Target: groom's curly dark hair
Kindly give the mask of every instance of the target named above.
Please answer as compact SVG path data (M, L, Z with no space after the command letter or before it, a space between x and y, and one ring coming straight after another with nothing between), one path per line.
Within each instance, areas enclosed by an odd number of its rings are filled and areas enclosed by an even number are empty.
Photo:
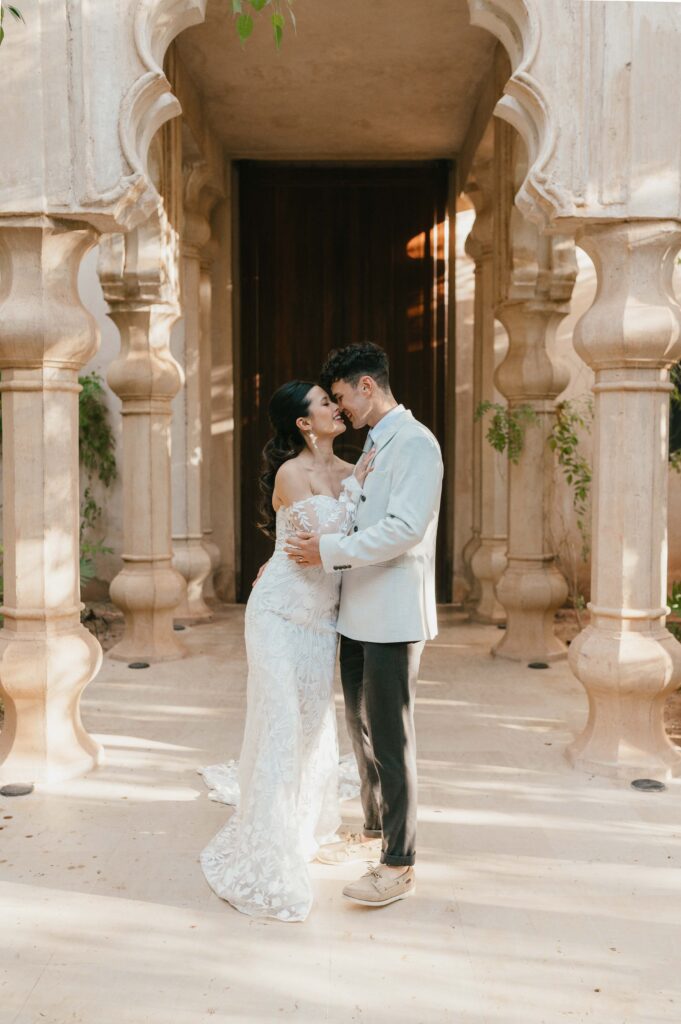
M332 351L327 358L320 372L320 384L329 394L332 383L343 380L354 386L362 376L371 376L382 390L390 392L389 373L389 362L387 354L383 348L371 342L351 345Z

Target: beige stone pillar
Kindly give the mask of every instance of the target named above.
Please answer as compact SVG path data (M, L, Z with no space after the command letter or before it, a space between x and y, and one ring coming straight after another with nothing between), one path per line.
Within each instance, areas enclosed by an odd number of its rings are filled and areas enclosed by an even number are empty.
M665 628L667 544L666 508L668 468L669 366L681 358L681 311L672 291L673 265L681 243L681 221L638 221L583 225L577 241L593 260L599 281L595 303L576 326L575 348L595 372L592 580L591 623L570 646L569 663L587 691L590 706L587 726L568 752L573 764L587 771L628 779L643 776L663 777L681 772L681 754L665 735L663 716L665 699L681 682L681 646Z
M516 464L509 462L508 547L508 564L497 586L497 595L507 614L507 627L493 654L514 660L546 662L564 657L567 649L554 633L554 611L564 603L568 593L567 585L556 565L550 534L550 501L553 460L548 438L555 420L555 399L568 383L568 373L552 361L547 348L559 322L569 311L569 305L538 298L527 301L508 301L500 305L497 315L508 331L509 347L507 356L497 371L497 386L507 398L511 412L523 406L532 410L535 420L525 426L523 447Z
M204 248L201 255L200 286L200 314L201 322L200 345L201 405L201 424L203 456L201 466L201 509L203 545L210 558L211 568L204 583L203 596L209 599L216 597L214 586L214 574L220 564L221 559L220 550L213 538L213 528L211 503L212 489L211 481L212 461L212 310L212 268L216 247L212 239Z
M173 503L173 531L174 565L185 578L187 585L185 596L176 613L178 618L197 621L210 619L212 614L203 597L204 582L211 571L211 559L203 544L202 493L202 463L204 456L203 441L201 367L201 311L200 296L201 274L201 250L211 237L208 220L194 209L185 209L181 248L181 287L183 318L172 335L173 353L185 373L185 385L174 402L172 431Z
M94 230L43 217L18 218L0 225L0 367L2 371L4 570L4 624L0 632L0 686L6 715L0 738L0 782L51 782L78 776L98 764L101 749L82 724L79 707L81 692L97 672L101 662L101 645L80 623L79 538L78 371L94 355L99 341L96 323L80 302L76 278L82 256L97 242Z
M103 240L100 249L99 273L110 315L121 333L121 352L108 369L107 381L122 403L123 441L122 468L124 515L124 537L123 568L110 585L111 600L125 613L125 634L108 654L122 660L167 660L182 657L186 652L173 629L173 616L185 593L185 580L172 565L170 439L172 400L182 385L182 372L169 351L169 332L180 311L168 268L174 261L172 250L173 233L161 208L150 222L127 236L115 235Z
M221 553L221 563L215 576L215 587L218 597L223 601L233 603L236 599L236 560L235 543L236 531L235 468L234 379L232 252L233 245L232 200L230 196L218 203L212 218L212 232L219 245L213 265L212 384L211 506L213 534ZM227 175L227 182L231 188L231 174Z
M475 582L466 604L473 620L498 624L506 619L506 614L496 595L495 588L506 566L506 500L507 483L506 458L491 447L484 438L485 425L478 418L473 425L473 528L471 540L463 552ZM493 206L492 202L493 172L492 159L474 163L473 178L466 190L476 208L476 220L466 242L466 252L475 262L474 331L474 372L473 377L474 411L482 401L498 402L500 397L497 392L494 379L496 365L493 262Z

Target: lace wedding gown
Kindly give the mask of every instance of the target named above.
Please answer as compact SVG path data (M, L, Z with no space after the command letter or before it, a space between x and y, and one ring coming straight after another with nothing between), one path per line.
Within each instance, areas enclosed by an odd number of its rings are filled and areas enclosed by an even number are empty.
M314 858L320 845L331 840L340 824L339 799L339 764L333 686L337 642L336 627L341 576L327 574L321 567L301 567L288 558L283 546L296 531L322 533L347 531L353 519L360 487L353 475L345 480L339 500L318 494L277 511L275 552L252 592L246 608L245 635L248 660L247 715L238 772L240 789L237 810L201 854L201 865L212 890L243 913L300 922L307 917L313 900L307 862ZM229 782L229 766L213 766L201 771L208 784Z

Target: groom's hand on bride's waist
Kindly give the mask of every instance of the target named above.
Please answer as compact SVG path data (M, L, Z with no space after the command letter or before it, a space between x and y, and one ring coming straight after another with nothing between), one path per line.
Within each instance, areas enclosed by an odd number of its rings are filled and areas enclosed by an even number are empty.
M299 532L289 539L288 543L285 547L288 557L302 566L318 566L322 564L319 549L319 536L315 534Z

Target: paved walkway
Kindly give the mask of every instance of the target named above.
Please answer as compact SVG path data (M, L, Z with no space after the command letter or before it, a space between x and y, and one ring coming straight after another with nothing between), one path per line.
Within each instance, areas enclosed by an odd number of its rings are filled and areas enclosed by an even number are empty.
M317 902L306 924L251 921L217 899L203 881L196 856L230 811L208 800L196 766L238 755L244 712L245 673L241 609L225 609L214 622L186 632L191 659L138 672L109 659L85 696L85 721L107 748L107 764L89 777L27 798L0 801L0 1024L183 1024L287 1021L389 1024L659 1024L681 1020L679 945L681 920L681 791L676 783L663 794L638 794L627 785L588 777L569 769L562 751L586 715L584 694L564 663L540 672L494 660L486 653L498 635L492 627L470 626L445 610L443 632L424 654L417 715L420 779L418 891L414 898L381 910L354 907L340 897L341 885L359 869L312 866ZM359 823L358 803L345 804L348 822Z

